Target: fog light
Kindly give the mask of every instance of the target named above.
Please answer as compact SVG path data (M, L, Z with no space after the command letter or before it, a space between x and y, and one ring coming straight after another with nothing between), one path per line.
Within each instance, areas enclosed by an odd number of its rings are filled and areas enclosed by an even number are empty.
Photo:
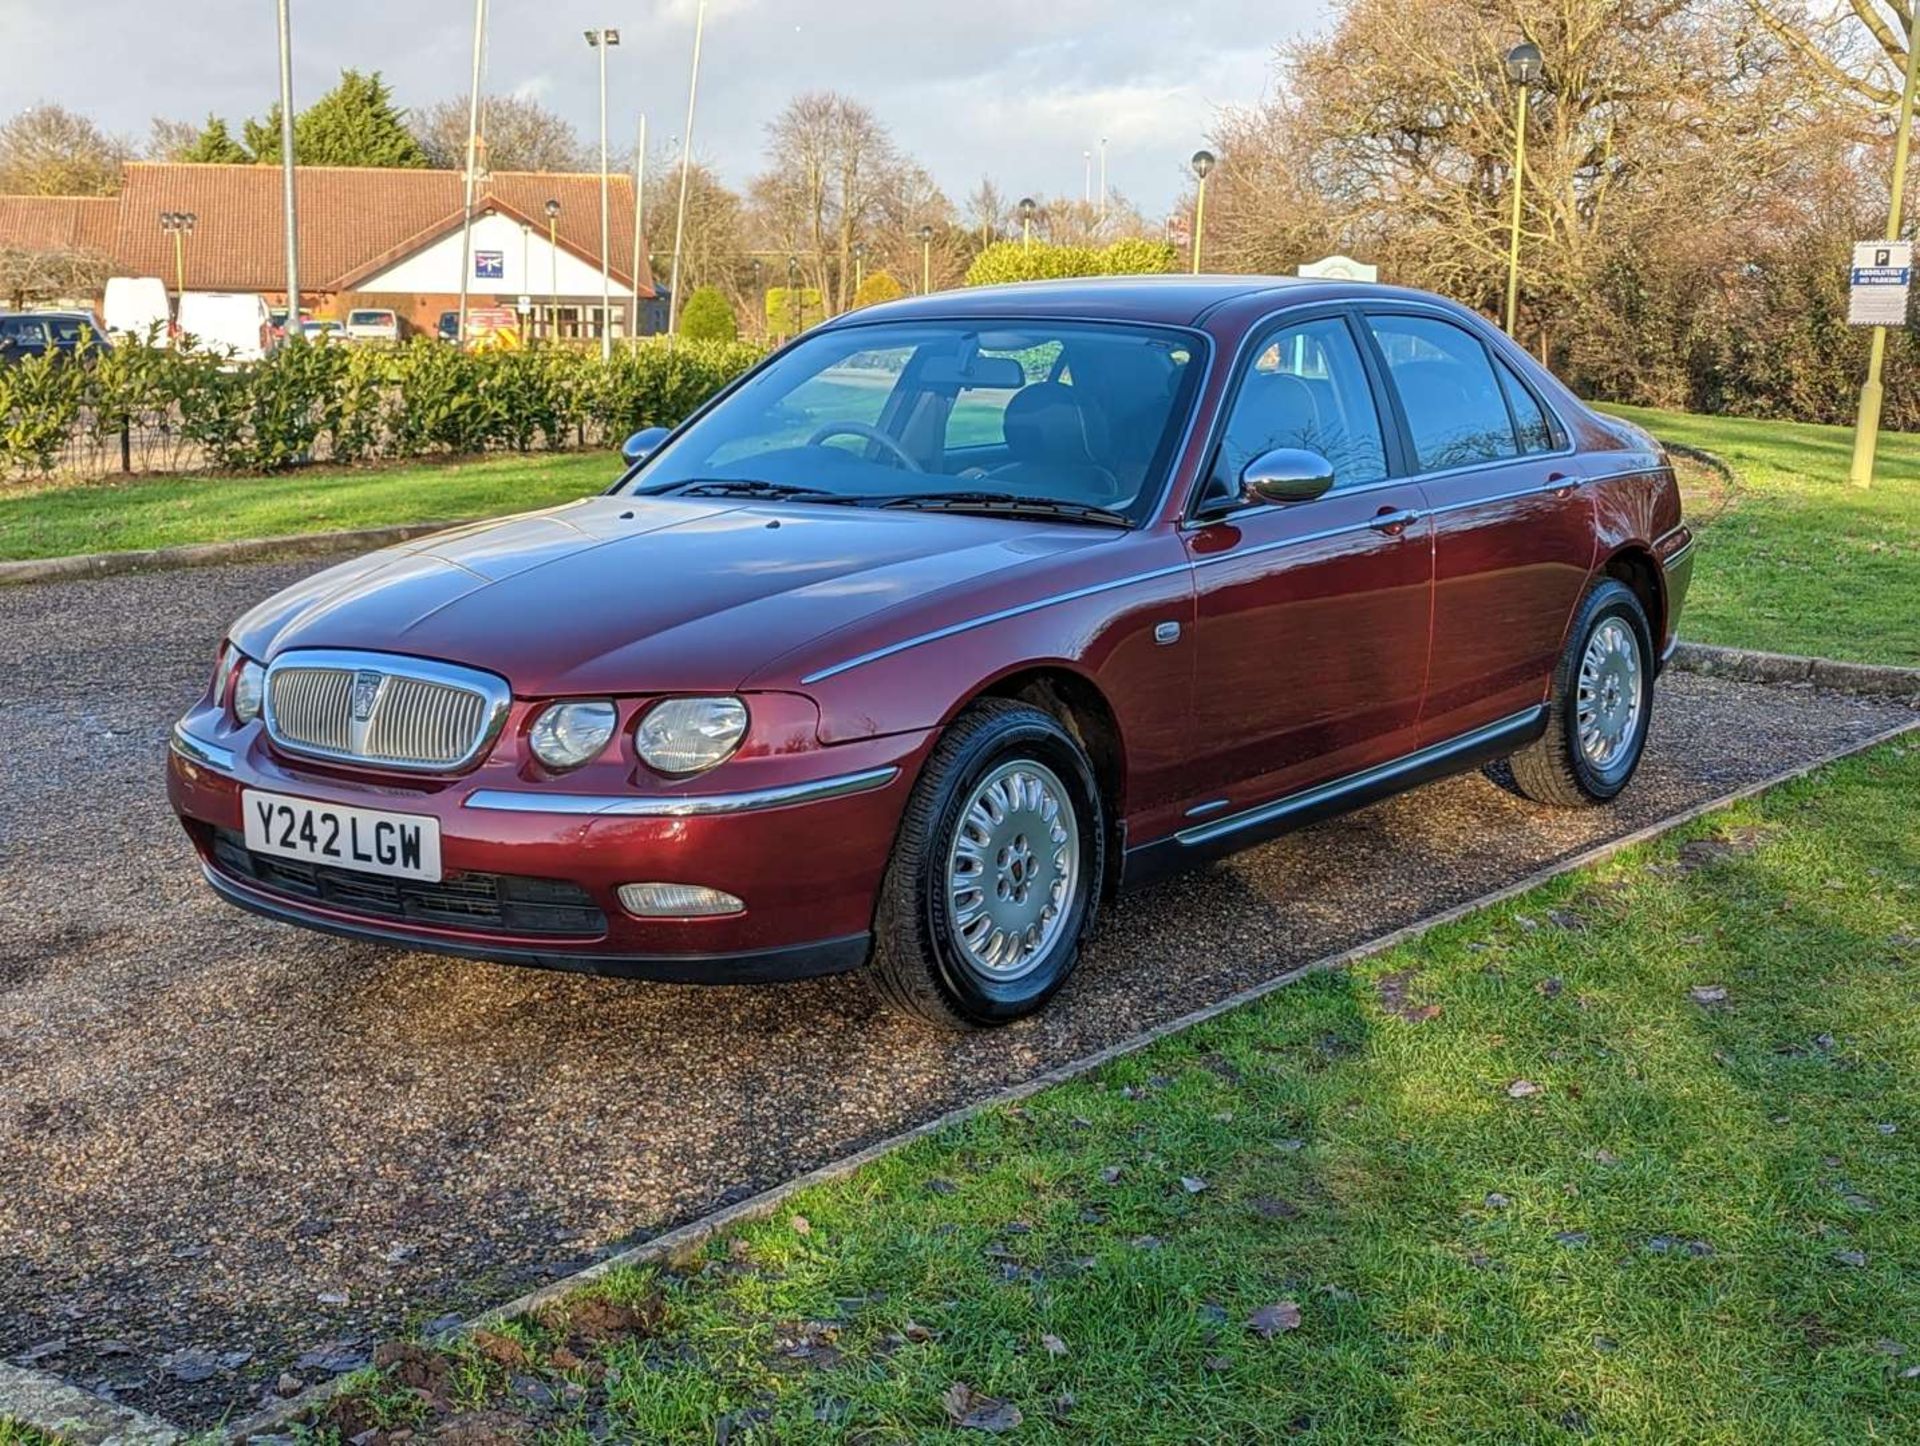
M623 907L632 914L641 917L681 918L736 914L744 911L745 905L739 898L720 890L682 883L647 882L625 884L618 889L618 896Z

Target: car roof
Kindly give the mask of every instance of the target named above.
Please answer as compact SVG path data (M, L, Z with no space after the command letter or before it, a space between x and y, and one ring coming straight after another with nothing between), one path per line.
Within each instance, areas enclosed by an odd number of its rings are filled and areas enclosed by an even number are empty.
M1186 326L1200 325L1211 313L1236 303L1291 305L1360 297L1449 303L1431 293L1376 283L1300 277L1229 275L1144 275L1027 282L959 289L893 301L846 314L826 324L830 327L880 320L926 320L951 317L1093 318Z

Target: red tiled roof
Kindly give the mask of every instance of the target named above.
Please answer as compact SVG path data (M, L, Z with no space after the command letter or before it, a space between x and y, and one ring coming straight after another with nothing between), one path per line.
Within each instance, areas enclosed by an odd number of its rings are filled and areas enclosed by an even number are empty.
M31 251L110 250L111 233L118 217L118 198L0 195L0 246L12 246Z
M54 250L78 244L63 236L87 234L123 274L171 276L173 266L172 238L157 224L160 212L193 212L197 221L187 243L189 283L210 289L277 291L285 282L282 172L278 166L135 162L128 164L119 196L97 200L0 196L0 242ZM336 292L448 232L460 222L463 182L458 171L301 167L295 172L303 290ZM599 177L597 173L495 173L476 189L475 215L492 208L544 228L546 200L559 199L558 243L597 267L599 263ZM628 284L633 245L631 177L609 177L610 272L617 282ZM652 279L643 253L639 290L651 294ZM22 236L51 237L46 245L23 241Z

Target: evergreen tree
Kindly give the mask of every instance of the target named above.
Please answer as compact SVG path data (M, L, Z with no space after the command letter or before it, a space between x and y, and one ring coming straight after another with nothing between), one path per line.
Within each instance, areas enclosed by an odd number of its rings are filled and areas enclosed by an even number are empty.
M298 164L382 168L426 168L429 160L405 124L406 111L393 103L391 90L379 72L363 73L351 69L343 71L338 85L296 116L294 126L295 157ZM254 161L266 164L280 161L280 109L277 101L262 120L248 120L244 126L245 147Z
M680 317L680 333L689 340L731 341L738 338L737 321L732 307L716 287L706 286L696 290L689 296Z
M185 162L229 164L242 164L252 159L245 147L233 138L225 120L210 113L205 124L191 143L171 158Z

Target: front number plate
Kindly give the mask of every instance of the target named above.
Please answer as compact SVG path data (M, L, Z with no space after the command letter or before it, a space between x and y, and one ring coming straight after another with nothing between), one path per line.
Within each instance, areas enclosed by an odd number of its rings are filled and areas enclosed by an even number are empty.
M438 882L442 877L438 819L428 816L395 813L329 804L248 789L242 795L246 847L253 851L369 873Z

